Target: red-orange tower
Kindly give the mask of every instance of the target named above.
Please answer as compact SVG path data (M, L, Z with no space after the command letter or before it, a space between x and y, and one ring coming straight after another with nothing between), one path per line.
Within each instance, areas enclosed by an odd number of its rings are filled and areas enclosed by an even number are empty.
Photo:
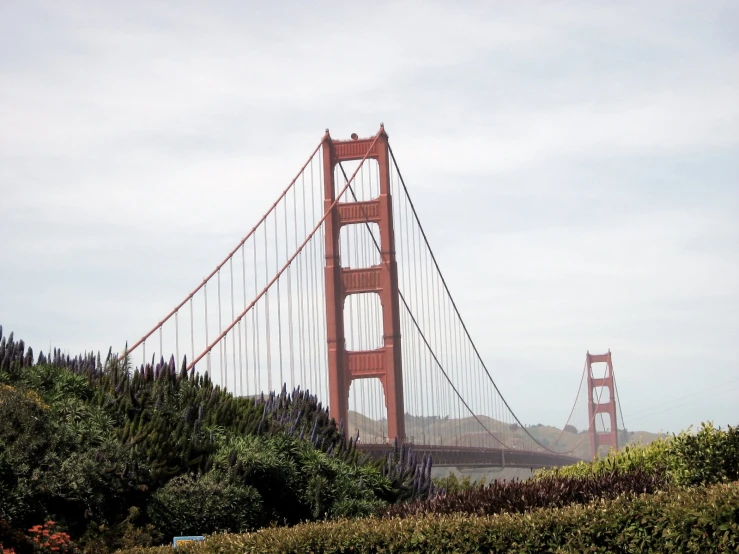
M401 441L405 439L398 277L395 250L392 205L390 186L390 165L387 135L382 126L377 137L344 141L333 141L327 132L323 142L324 198L324 211L332 210L325 222L325 273L328 353L329 397L329 414L337 421L347 421L350 384L354 379L379 378L383 388L387 413L389 440L396 438ZM368 351L347 351L344 330L344 304L348 294L377 293L382 307L383 347ZM379 167L379 197L368 201L357 202L341 201L331 208L336 196L334 169L339 162L363 159L366 153L368 159L376 160ZM379 265L351 270L340 266L340 230L343 225L375 223L379 226L381 256Z
M588 406L589 410L589 431L591 458L595 458L600 446L611 446L618 449L618 433L616 415L616 404L612 359L610 350L605 354L594 354L586 353L587 383L589 394ZM599 432L596 427L596 414L608 414L610 421L610 431ZM600 378L593 377L592 363L606 363L605 377ZM597 397L594 390L602 386L601 394ZM603 399L607 388L608 394L608 400Z

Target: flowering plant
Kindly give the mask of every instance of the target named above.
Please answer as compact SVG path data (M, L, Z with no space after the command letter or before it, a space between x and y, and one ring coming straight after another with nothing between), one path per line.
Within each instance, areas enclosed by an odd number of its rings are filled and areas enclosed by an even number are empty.
M45 523L40 525L36 525L28 529L29 537L38 551L49 553L73 554L76 550L68 534L58 530L54 521L50 520ZM5 552L1 554L9 554Z

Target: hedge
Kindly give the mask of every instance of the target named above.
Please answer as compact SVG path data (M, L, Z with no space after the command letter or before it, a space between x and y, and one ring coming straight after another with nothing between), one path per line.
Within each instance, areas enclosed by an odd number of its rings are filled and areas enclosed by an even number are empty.
M536 473L535 480L552 476L561 477L585 478L615 471L630 471L637 469L647 472L667 475L675 484L688 486L729 482L739 480L739 426L716 427L710 422L706 422L695 433L690 429L673 436L659 439L645 446L637 445L628 445L618 450L612 450L606 456L597 458L591 462L582 462L569 466L540 470Z
M486 486L480 486L463 491L439 494L426 500L394 504L383 509L380 514L385 517L420 515L426 513L442 514L463 513L482 515L491 515L504 512L514 513L530 511L539 508L563 507L570 504L586 504L598 499L611 499L627 493L654 493L667 487L668 477L661 473L650 473L637 469L629 471L617 471L585 476L580 478L572 477L548 476L534 480L520 481L494 481Z
M303 524L290 528L273 528L242 535L214 535L201 542L182 547L183 554L195 554L358 553L468 553L477 552L533 554L576 552L601 553L625 552L652 553L703 553L737 552L739 548L739 482L688 489L674 488L669 492L636 496L624 495L612 500L599 500L590 504L538 510L522 514L500 514L491 516L451 515L429 515L379 520L374 518ZM127 554L164 554L171 551L171 547L123 550Z

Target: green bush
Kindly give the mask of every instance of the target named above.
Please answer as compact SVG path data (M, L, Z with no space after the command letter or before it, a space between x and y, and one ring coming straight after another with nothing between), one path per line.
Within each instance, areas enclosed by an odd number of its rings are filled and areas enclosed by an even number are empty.
M534 478L537 479L552 476L581 478L616 472L630 472L636 470L640 470L651 473L662 473L667 471L667 454L670 440L662 438L654 441L648 445L627 445L618 450L610 450L606 456L598 457L591 461L581 461L569 466L537 470Z
M460 479L456 474L450 472L448 476L444 477L438 477L433 479L434 490L445 494L463 492L478 489L484 487L485 483L484 477L479 481L472 481L469 475L465 476Z
M390 481L382 476L374 466L347 464L340 459L313 448L311 444L287 435L264 437L252 435L228 438L215 454L212 472L223 478L258 491L263 503L262 526L270 523L293 524L307 520L354 515L368 515L384 503L381 499L389 494Z
M246 486L240 486L220 480L209 474L200 478L192 476L179 476L174 478L154 494L148 509L148 514L155 527L167 536L182 535L190 535L220 531L243 532L255 529L260 518L261 500L259 493L253 488Z
M129 469L136 463L136 455L109 436L114 431L111 425L100 426L99 409L71 401L48 405L41 401L34 392L0 385L0 500L0 517L20 529L25 529L51 515L76 534L82 533L90 518L102 522L126 512L127 504L134 503L142 496L139 477Z
M683 485L693 485L726 482L739 480L739 426L730 426L725 430L715 427L710 423L702 425L697 433L683 432L676 436L671 442L668 452L668 464L672 475L676 482Z
M287 529L267 529L244 535L218 534L182 548L186 554L216 554L329 553L476 553L480 552L530 554L585 552L593 554L620 552L674 554L736 552L739 548L739 482L639 496L625 495L609 501L597 501L585 506L575 505L557 509L544 509L524 514L503 514L492 516L475 516L459 514L385 519L366 519L304 524ZM164 554L172 550L168 548L126 550L122 554Z
M136 543L151 544L167 534L186 532L241 531L263 525L288 524L317 519L366 516L400 497L416 498L429 493L425 478L430 471L430 463L419 473L406 449L384 465L359 454L355 441L348 441L316 397L303 390L285 390L256 398L239 398L214 385L207 376L176 370L174 359L133 369L110 354L104 364L98 355L69 358L56 349L48 358L41 353L36 364L31 350L11 336L4 337L0 326L0 517L13 529L22 531L50 517L59 522L84 550L99 552Z
M728 426L726 430L716 427L710 423L703 423L697 432L685 431L671 437L659 439L646 446L628 445L616 451L610 451L606 456L597 458L591 462L582 462L569 466L538 471L535 478L540 479L550 476L571 477L581 478L610 473L616 471L631 471L638 469L648 472L666 474L675 484L687 486L735 481L739 479L739 427Z

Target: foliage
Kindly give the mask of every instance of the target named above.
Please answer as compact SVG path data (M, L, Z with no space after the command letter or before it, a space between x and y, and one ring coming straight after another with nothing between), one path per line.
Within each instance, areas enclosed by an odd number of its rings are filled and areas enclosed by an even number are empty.
M521 512L540 507L564 506L571 503L586 503L599 498L613 498L623 493L655 492L672 484L683 486L701 485L739 480L739 428L730 426L726 431L705 423L697 433L686 432L670 439L662 439L645 446L627 446L593 462L581 462L575 465L538 472L534 480L526 482L493 482L487 487L473 485L468 480L460 482L456 477L436 480L439 493L427 500L389 506L380 513L386 517L413 515L425 513L448 514L456 512L479 514L492 514L504 512ZM444 491L445 480L448 485Z
M450 494L478 489L484 487L484 478L478 482L473 482L468 474L461 479L456 476L456 474L450 472L447 477L438 477L433 479L434 487L438 494Z
M167 534L187 529L203 534L222 530L243 531L263 525L297 523L304 520L369 515L389 502L422 497L431 493L431 459L418 460L407 447L397 448L384 461L374 462L356 450L357 437L348 440L316 397L300 389L241 399L214 385L208 376L185 371L186 359L178 371L172 358L134 368L109 352L106 359L91 355L69 358L56 349L48 357L40 353L35 364L33 352L11 334L5 338L0 327L0 516L17 529L25 529L52 516L86 549L100 551L135 543L150 544Z
M33 544L22 530L13 528L8 522L0 519L0 553L4 549L9 550L17 554L32 554L34 550ZM2 554L8 554L6 552Z
M261 509L261 498L256 490L247 486L238 486L226 481L219 481L211 473L200 477L185 475L177 476L155 492L148 509L148 513L154 526L167 536L200 534L202 530L239 532L255 529Z
M43 524L36 525L28 530L30 537L34 544L36 552L47 554L55 553L64 554L73 554L77 550L71 542L71 538L68 534L57 529L54 521L50 520Z
M734 481L739 480L739 426L729 426L725 431L715 427L710 423L704 423L697 433L684 432L674 438L670 445L670 472L677 483L684 485L694 485Z
M293 552L414 553L474 553L481 552L531 554L550 552L583 552L602 554L614 552L656 552L663 553L736 552L739 547L739 482L646 495L622 495L611 500L598 500L590 504L538 510L532 513L477 516L464 514L411 516L407 518L369 519L304 524L288 529L267 529L244 535L218 534L184 547L185 554L235 554L245 552L264 554ZM153 549L132 549L121 554L164 554L172 549L161 547Z
M6 387L0 391L0 502L0 516L20 528L28 527L52 514L59 514L60 522L78 532L86 525L85 518L105 519L114 515L122 500L135 501L141 492L137 487L138 480L125 473L132 454L121 445L106 437L113 429L100 414L99 408L62 401L46 409L22 392L11 387Z
M646 446L640 445L627 445L618 450L611 450L606 456L598 457L591 461L581 461L573 465L539 470L534 474L537 479L552 476L586 478L617 471L624 472L639 470L650 473L662 473L667 470L666 455L669 441L663 438L655 441Z
M119 523L108 525L101 523L90 524L85 533L77 541L84 546L84 552L93 552L97 553L110 551L119 548L148 547L164 542L164 536L152 523L147 523L139 510L136 506L129 508L127 517Z
M618 471L627 472L637 469L656 474L666 474L674 484L688 486L709 484L739 480L739 427L729 425L726 430L715 427L710 423L703 423L698 431L694 433L690 429L668 438L663 438L653 442L646 446L628 446L616 451L610 451L606 456L597 458L591 462L581 462L571 466L539 471L536 476L537 479L553 476L585 478Z
M396 438L393 451L388 453L382 467L382 475L390 479L392 484L392 490L395 494L391 498L387 498L391 503L427 498L434 494L433 481L431 477L432 461L431 457L425 455L420 461L412 448L405 444L399 446Z
M664 488L667 478L663 475L637 471L604 473L584 478L550 476L536 480L522 481L493 481L487 487L481 486L459 491L440 494L427 500L390 506L381 513L386 517L417 515L428 513L439 514L464 513L482 515L488 515L506 512L512 513L523 512L544 507L561 507L570 504L585 504L597 499L608 499L631 493L652 493Z
M531 528L540 529L554 547L578 550L582 544L560 542L581 524L598 546L616 535L629 548L638 551L634 538L649 534L644 544L650 548L654 528L664 530L667 551L676 544L669 535L691 517L696 529L708 529L717 516L717 530L731 532L738 517L736 485L653 496L637 500L651 516L636 527L625 522L636 514L627 502L633 495L677 486L722 483L739 478L739 428L724 430L705 425L696 433L686 433L642 447L629 447L593 462L537 474L535 481L473 485L468 480L431 481L431 458L420 458L407 446L397 444L384 460L372 462L357 451L357 437L348 440L315 397L300 389L241 399L212 384L208 376L185 371L186 360L178 371L173 358L133 368L109 352L105 361L92 355L71 358L56 350L35 362L32 350L10 336L4 337L0 326L0 542L18 554L40 554L36 544L43 543L48 552L72 552L71 537L85 553L158 544L166 537L181 533L243 532L266 526L299 524L308 521L383 514L347 526L303 526L283 533L314 547L374 549L373 544L360 542L371 535L397 551L454 550L453 530L471 529L471 537L492 549L541 546ZM283 536L266 531L232 539L259 548L282 544ZM692 498L701 509L687 516L685 498ZM594 508L598 504L616 512L613 521ZM207 541L229 550L231 543L215 543L231 535L219 535ZM653 505L665 509L669 519L659 519ZM54 530L35 525L52 517ZM521 513L536 510L536 521ZM724 509L735 501L733 517ZM39 541L29 540L23 533L27 530ZM403 524L394 515L407 516Z

